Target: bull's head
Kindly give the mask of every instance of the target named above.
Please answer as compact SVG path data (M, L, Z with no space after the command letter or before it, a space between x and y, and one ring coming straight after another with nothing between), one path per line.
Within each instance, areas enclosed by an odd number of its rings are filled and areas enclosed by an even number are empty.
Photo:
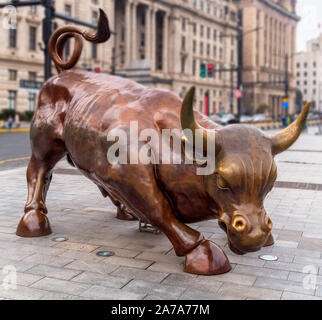
M215 129L216 159L216 168L212 174L204 177L207 192L217 205L219 212L218 225L226 232L231 250L239 254L259 250L266 242L272 228L272 223L263 206L263 201L272 188L277 176L277 168L273 157L290 147L298 138L304 126L311 104L307 103L297 120L286 129L274 136L269 137L260 130L252 126L244 125L231 125ZM208 129L203 128L196 122L193 110L194 87L187 94L183 102L181 114L182 129L191 129L195 135L202 132L205 147Z

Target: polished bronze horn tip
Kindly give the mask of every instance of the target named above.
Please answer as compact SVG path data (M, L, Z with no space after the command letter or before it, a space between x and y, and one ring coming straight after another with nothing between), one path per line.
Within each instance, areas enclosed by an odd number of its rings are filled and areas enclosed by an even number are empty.
M310 110L311 102L307 102L299 115L295 121L285 129L281 131L281 132L270 138L272 147L272 152L274 156L286 150L297 140L305 126L305 123L307 119L308 114Z

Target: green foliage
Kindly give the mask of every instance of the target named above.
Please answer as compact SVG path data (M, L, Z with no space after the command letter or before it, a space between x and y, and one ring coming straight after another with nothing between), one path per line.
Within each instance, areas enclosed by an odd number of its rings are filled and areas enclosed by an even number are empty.
M30 122L31 121L34 114L34 112L32 111L26 111L20 115L20 120L22 121L26 121Z
M256 113L261 114L263 114L267 112L271 113L271 107L269 105L265 104L260 104L262 105L259 105L256 111Z
M13 119L15 115L15 110L13 109L3 109L0 113L0 119L4 120L6 121L9 117L10 115Z

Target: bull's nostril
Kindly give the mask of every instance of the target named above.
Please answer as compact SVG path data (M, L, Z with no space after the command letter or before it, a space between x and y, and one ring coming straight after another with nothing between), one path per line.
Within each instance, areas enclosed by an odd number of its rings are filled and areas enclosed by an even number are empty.
M240 217L238 217L234 219L232 226L237 232L241 232L245 230L246 226L246 222L244 218Z
M219 221L219 225L222 230L224 230L227 234L227 226L225 222L221 221Z
M271 230L272 228L272 223L271 219L267 216L265 218L265 223L268 229Z

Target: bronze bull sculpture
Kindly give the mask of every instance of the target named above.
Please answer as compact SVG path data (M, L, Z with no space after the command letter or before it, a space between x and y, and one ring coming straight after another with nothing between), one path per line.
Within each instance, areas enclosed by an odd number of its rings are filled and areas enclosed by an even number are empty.
M296 121L277 135L269 137L255 127L244 125L219 126L193 108L194 89L189 90L183 102L176 94L166 90L150 89L124 78L87 72L75 72L67 71L77 63L82 47L82 37L91 42L99 43L108 40L110 33L106 16L101 10L98 29L95 34L80 32L77 28L65 26L55 31L50 42L50 50L59 74L46 81L40 93L38 106L31 124L31 136L32 156L27 170L28 194L25 212L17 228L17 235L24 237L40 237L51 233L45 202L54 167L58 161L67 155L81 172L98 186L104 196L109 196L120 209L125 208L136 217L148 222L167 236L178 256L185 256L185 272L209 275L227 272L231 269L228 259L222 249L185 224L204 220L217 219L220 227L226 232L231 250L238 254L259 250L263 246L272 245L274 241L271 234L272 223L263 206L264 199L273 187L277 174L274 156L290 147L299 136L304 126L310 105L306 105ZM110 130L120 128L128 134L130 121L139 121L139 132L149 127L160 133L162 129L179 129L185 142L194 143L182 134L184 129L189 129L207 139L207 132L215 133L216 166L212 174L203 176L196 175L197 161L190 164L111 164L107 159L106 155L111 145L105 138ZM62 60L64 44L71 37L75 37L75 50L68 62ZM131 217L124 211L123 218ZM185 153L183 143L180 153Z

